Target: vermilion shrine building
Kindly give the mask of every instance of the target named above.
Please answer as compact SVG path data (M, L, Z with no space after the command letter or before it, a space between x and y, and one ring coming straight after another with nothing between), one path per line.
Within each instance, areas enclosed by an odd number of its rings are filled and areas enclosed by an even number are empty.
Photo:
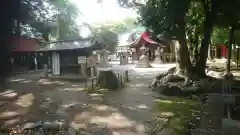
M226 58L227 56L227 50L228 50L226 46L223 44L217 44L215 47L215 57L218 58Z
M11 63L12 72L22 72L30 70L34 70L34 59L35 55L37 55L41 56L36 58L38 58L38 61L40 61L42 55L38 53L39 54L36 54L37 50L39 50L41 45L41 40L36 38L31 38L23 36L11 36L9 39L9 49L11 54L9 61L9 63ZM38 68L40 68L44 65L43 64L39 62L38 65Z
M158 48L162 49L162 52L164 52L164 51L166 47L166 46L163 45L151 39L148 33L149 32L143 32L138 39L137 39L132 43L128 46L131 48L132 52L132 60L135 61L139 60L140 56L144 53L147 55L148 55L150 61L152 61L156 58L156 54L155 53L157 49Z

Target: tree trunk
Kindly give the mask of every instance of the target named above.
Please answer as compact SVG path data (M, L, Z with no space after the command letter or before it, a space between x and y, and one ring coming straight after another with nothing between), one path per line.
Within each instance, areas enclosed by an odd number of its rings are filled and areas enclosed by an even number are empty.
M174 40L173 43L175 44L176 60L176 74L186 74L184 73L192 67L190 60L190 58L189 51L187 45L185 29L185 25L184 16L183 18L178 20L179 21L179 25L177 37L177 40Z
M209 45L208 54L208 59L211 60L212 60L211 53L211 44Z
M175 54L176 50L175 52L175 46L172 41L171 43L170 41L169 46L170 44L171 57L171 61L173 62L176 58L176 52Z
M190 61L188 48L186 44L186 40L183 38L184 39L174 40L173 43L175 45L176 59L176 73L178 74L182 74L191 67L191 65Z
M228 44L228 53L226 71L228 73L230 73L231 63L232 49L233 40L234 36L234 30L235 30L233 26L232 26L229 33Z
M205 71L206 65L206 61L208 56L208 52L211 36L213 28L214 22L213 24L213 19L214 15L213 12L208 12L206 16L206 19L204 23L204 35L202 40L200 49L199 58L196 64L196 70L200 78L201 77L205 77L206 75Z
M195 39L194 43L195 47L194 45L195 49L194 47L194 54L193 52L195 63L193 64L196 64L196 62L198 59L198 54L199 54L198 50L199 40L199 36L197 32L195 32L195 37L194 35Z

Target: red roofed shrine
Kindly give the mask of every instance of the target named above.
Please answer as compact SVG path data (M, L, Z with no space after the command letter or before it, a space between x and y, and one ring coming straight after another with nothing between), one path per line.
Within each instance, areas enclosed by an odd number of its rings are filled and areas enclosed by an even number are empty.
M30 38L22 36L13 36L9 38L9 42L10 48L9 46L10 51L15 52L35 52L40 49L40 41L39 43L38 39L34 38Z
M9 45L9 49L11 53L11 57L9 61L11 65L12 71L13 72L21 72L34 69L33 62L34 62L34 58L37 52L40 48L40 44L41 44L38 39L24 36L11 36L8 40ZM40 64L37 65L40 66Z
M157 42L152 40L149 36L148 32L143 32L145 33L142 33L140 37L131 44L130 45L130 46L128 47L133 48L133 60L139 60L139 58L144 52L147 56L148 55L150 61L153 61L155 58L155 50L159 47L165 47L162 44L158 43Z

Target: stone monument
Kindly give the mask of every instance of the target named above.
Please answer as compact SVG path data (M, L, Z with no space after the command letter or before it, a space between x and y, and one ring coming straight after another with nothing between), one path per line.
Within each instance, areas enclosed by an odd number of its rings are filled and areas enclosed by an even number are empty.
M151 67L150 63L147 53L145 52L140 58L140 59L137 63L135 67L136 68L151 68L152 66Z
M120 59L120 65L124 65L128 64L128 52L121 52Z
M153 60L153 64L162 64L163 62L161 58L160 52L161 54L161 49L159 47L155 52L156 57L154 61Z
M100 51L100 61L99 66L102 68L108 68L109 67L108 58L108 51L105 49L104 49Z

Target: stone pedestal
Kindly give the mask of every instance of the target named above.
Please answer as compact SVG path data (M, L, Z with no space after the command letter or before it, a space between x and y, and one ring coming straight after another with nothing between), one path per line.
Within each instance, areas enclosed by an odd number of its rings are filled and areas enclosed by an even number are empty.
M108 55L107 50L103 49L105 50L101 50L100 55L100 61L99 66L102 68L108 68L109 66L108 59Z
M105 58L101 58L99 65L101 68L108 68L109 66L108 60Z
M81 75L85 77L87 76L86 69L86 65L84 64L80 64Z
M162 64L163 62L161 58L161 55L160 54L162 50L159 48L155 51L155 53L156 57L154 61L151 63L156 64Z
M126 70L124 71L125 81L129 81L128 72L128 70Z
M135 68L150 68L153 66L151 66L149 61L148 56L144 55L142 55L140 59L136 65Z
M160 57L161 56L157 56L153 62L153 64L163 64L163 62Z
M128 58L127 54L123 53L120 57L120 65L124 65L128 64Z
M97 76L98 72L97 74L98 70L97 72L97 67L96 68L95 66L90 68L91 70L90 69L91 73L91 75L90 73L91 77Z
M48 77L48 65L46 64L44 64L44 77Z

